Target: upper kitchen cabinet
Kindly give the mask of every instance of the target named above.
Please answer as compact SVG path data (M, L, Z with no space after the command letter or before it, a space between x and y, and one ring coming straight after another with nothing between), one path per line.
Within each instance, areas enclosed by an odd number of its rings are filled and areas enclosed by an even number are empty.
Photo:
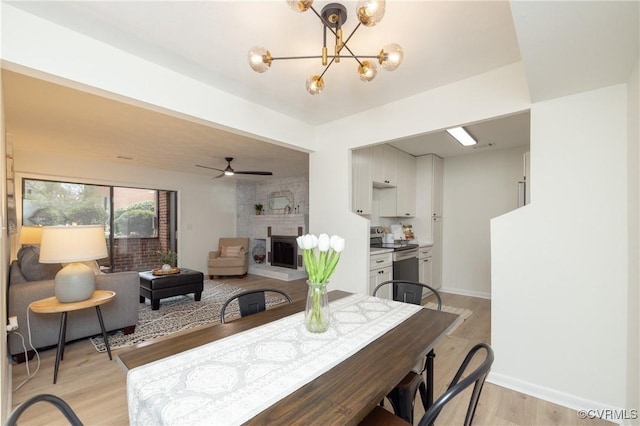
M372 199L372 148L363 148L352 151L352 212L363 215L371 215Z
M397 186L397 169L398 155L400 151L389 145L383 144L372 147L372 160L373 164L372 173L372 180L375 187L388 187Z
M432 193L432 217L442 217L443 191L443 159L435 155L431 155L432 159L432 187L431 185Z
M399 152L398 157L398 164L397 177L398 181L397 190L397 211L398 217L412 217L416 215L416 158L403 152Z
M416 214L416 157L397 150L397 176L395 188L384 188L380 189L380 217L414 217Z

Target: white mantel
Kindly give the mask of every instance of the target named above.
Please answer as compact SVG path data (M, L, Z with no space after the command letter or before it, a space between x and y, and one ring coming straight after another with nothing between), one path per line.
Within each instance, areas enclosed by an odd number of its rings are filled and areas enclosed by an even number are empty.
M271 235L299 236L299 227L302 235L308 233L308 228L309 218L307 214L277 214L275 215L258 215L252 216L251 221L252 225L251 238L256 239L267 239L268 235L268 228L271 227Z

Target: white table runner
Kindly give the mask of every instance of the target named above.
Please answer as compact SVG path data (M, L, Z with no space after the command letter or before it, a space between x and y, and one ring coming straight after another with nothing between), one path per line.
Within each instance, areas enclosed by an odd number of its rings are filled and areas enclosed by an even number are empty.
M343 361L421 309L420 306L356 294L331 302L331 321L329 331L319 334L309 333L303 325L304 311L131 370L126 378L130 425L232 425L241 424Z

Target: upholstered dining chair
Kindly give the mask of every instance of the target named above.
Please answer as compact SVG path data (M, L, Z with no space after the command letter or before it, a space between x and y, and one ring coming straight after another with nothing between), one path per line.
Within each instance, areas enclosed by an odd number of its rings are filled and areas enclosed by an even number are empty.
M425 412L418 425L423 426L432 425L446 404L473 384L473 388L465 417L464 426L471 426L474 417L481 392L486 378L490 370L494 360L494 353L491 347L487 344L483 343L479 343L472 348L467 354L465 358L447 389ZM404 420L381 407L376 406L359 425L366 426L406 426L414 423L408 423ZM480 350L485 351L485 357L481 364L463 378L462 377L470 364Z
M21 404L12 411L3 424L3 426L15 426L19 418L28 408L37 403L42 401L51 403L53 405L62 413L71 425L76 426L83 426L83 424L68 404L60 398L51 394L39 394L30 398Z
M393 407L395 414L413 424L413 418L415 399L418 389L420 392L421 400L425 410L433 403L434 373L434 363L435 353L433 349L427 354L422 369L418 372L412 370L401 380L387 396ZM388 285L394 286L392 287L393 300L420 305L422 301L422 293L424 289L432 291L436 297L438 310L441 310L442 304L441 297L438 291L426 284L402 280L390 280L381 283L374 289L373 296L376 296L378 290L382 287ZM423 374L426 370L426 383L423 379Z
M225 314L227 306L237 298L240 310L240 316L242 317L264 311L266 308L266 293L269 292L281 294L290 304L292 300L288 294L278 289L268 288L258 289L245 291L230 297L223 305L220 312L220 319L221 323L225 323Z

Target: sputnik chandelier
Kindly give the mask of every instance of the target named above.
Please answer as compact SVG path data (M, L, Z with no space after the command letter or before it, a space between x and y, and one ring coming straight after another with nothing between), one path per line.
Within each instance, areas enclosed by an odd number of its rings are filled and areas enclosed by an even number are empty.
M301 13L310 9L317 15L323 26L323 43L321 55L278 57L272 57L270 52L264 47L256 46L249 50L249 63L252 69L259 73L265 73L270 67L272 62L276 60L299 59L321 59L324 69L321 74L310 76L306 81L306 90L313 95L321 93L324 87L323 77L331 65L340 62L341 58L353 58L358 64L357 70L361 81L368 82L374 79L377 73L377 67L375 59L385 70L392 71L398 68L403 59L403 50L398 44L394 43L384 46L377 55L355 55L347 44L351 38L361 25L369 27L375 26L383 18L385 10L385 0L361 0L357 2L356 11L359 22L355 28L347 38L343 39L342 25L347 21L346 7L338 3L327 4L319 14L312 5L313 0L286 0L290 7L295 11ZM327 42L327 31L334 35L335 43L332 56L328 53Z

